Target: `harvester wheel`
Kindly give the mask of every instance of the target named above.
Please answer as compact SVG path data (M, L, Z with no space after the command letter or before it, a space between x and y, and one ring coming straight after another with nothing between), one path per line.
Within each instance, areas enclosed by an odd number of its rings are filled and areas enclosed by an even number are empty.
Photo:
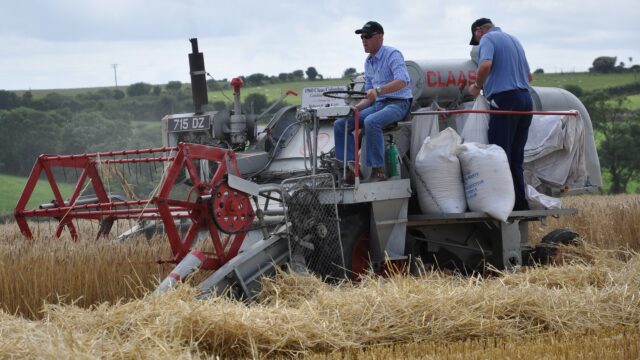
M359 276L367 271L368 267L368 260L369 238L368 234L369 222L368 217L360 214L354 214L347 216L341 220L340 225L341 239L347 279L357 280Z
M550 264L551 265L558 265L564 263L564 254L560 246L577 246L580 242L580 235L571 229L561 228L552 231L543 237L542 242L535 247L535 259L544 265Z

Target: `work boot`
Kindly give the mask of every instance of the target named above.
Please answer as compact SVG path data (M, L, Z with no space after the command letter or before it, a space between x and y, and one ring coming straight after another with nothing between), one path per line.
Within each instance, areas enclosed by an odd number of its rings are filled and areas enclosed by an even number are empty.
M385 181L386 179L385 171L384 167L376 167L372 168L371 176L364 182L372 182Z
M348 161L347 166L346 173L346 177L344 178L344 182L350 185L354 185L355 183L355 162L353 161Z
M354 185L355 183L355 173L349 169L348 168L346 172L345 183L346 183L350 185Z

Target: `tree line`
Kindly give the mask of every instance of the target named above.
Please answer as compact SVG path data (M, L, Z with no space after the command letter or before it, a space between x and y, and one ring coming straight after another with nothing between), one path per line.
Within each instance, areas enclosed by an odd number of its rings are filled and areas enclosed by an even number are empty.
M631 65L633 61L633 57L628 57L628 61L629 67L626 67L625 61L621 61L616 65L617 61L617 57L607 56L600 56L593 60L592 67L589 68L589 72L602 73L613 73L636 72L640 72L640 65L637 64Z
M84 92L73 96L52 92L36 99L29 90L19 95L12 91L0 90L0 173L24 176L28 174L38 155L42 153L56 153L67 154L152 147L162 144L160 131L146 131L139 121L156 122L167 114L193 112L190 86L179 81L172 81L163 86L144 83L136 83L121 89L102 89ZM566 85L566 89L578 96L587 108L598 137L598 150L601 166L610 182L609 193L625 192L630 182L637 181L640 174L640 122L640 110L631 110L625 104L627 96L640 93L640 81L602 90L586 92L576 85ZM265 94L253 93L246 96L243 107L259 114L270 105ZM205 111L230 109L232 105L228 102L218 101L204 106ZM224 89L229 86L227 79L217 80L210 79L207 83L210 90ZM248 86L255 86L259 76L252 74L243 78ZM357 76L357 71L350 67L342 74L346 78ZM301 79L300 70L290 73L291 79ZM276 81L271 78L260 81Z
M52 92L36 99L29 90L19 96L13 91L0 90L0 173L23 176L28 175L38 155L44 153L70 154L128 149L155 147L162 143L160 130L147 131L144 122L156 123L167 114L194 112L190 86L173 80L164 86L155 86L145 83L135 83L123 90L117 89L102 89L68 96L57 92ZM269 105L266 96L262 94L248 94L243 105L244 109L252 109L256 112L261 111ZM232 109L231 101L227 102L218 101L204 106L204 111Z
M640 94L640 82L634 82L629 84L591 91L584 91L579 85L567 85L563 87L581 99L587 110L591 119L594 130L600 136L597 145L598 155L603 172L609 177L610 187L606 190L611 193L626 193L630 181L640 181L640 128L640 110L629 109L627 96L636 94Z
M640 64L633 64L633 57L628 57L628 62L626 65L624 61L617 62L617 57L609 56L599 56L592 61L592 66L587 70L592 73L601 73L605 74L610 73L640 73ZM534 74L544 74L544 69L538 67L534 72Z
M30 90L19 95L14 91L0 90L0 173L24 176L28 175L38 155L42 153L52 153L69 154L153 147L161 145L161 131L148 132L136 122L157 122L167 114L194 112L190 85L177 81L171 81L163 86L140 82L118 89L104 88L72 95L54 92L36 98ZM247 86L257 86L270 83L300 81L321 79L322 75L312 66L305 71L297 70L290 73L281 73L275 77L257 73L241 77ZM264 94L251 93L244 98L243 111L259 114L271 105ZM204 106L203 111L231 110L233 105L231 99L227 101L216 101ZM229 81L210 79L206 82L210 91L224 90L230 87ZM347 75L357 74L354 68L344 70ZM278 111L278 106L271 111Z
M269 76L262 73L255 73L245 76L239 76L247 86L261 86L271 84L286 83L307 80L313 81L325 79L323 75L319 73L315 67L311 66L305 71L299 69L289 73L279 73L276 77L276 75ZM209 90L213 91L222 89L226 89L229 87L229 83L227 79L217 80L211 79L207 81ZM354 77L358 75L357 69L351 67L344 70L342 76L345 79Z
M616 194L626 192L631 181L640 182L640 118L640 110L629 109L627 96L640 94L640 80L628 84L592 91L585 91L578 85L573 84L565 85L564 88L579 98L588 110L594 130L599 136L597 144L599 160L604 176L608 178L610 185L605 191ZM609 56L599 56L593 60L588 72L605 74L614 73L640 73L640 65L636 64L632 65L633 58L629 56L627 65L623 61L617 62L617 57ZM544 69L536 69L534 73L544 73Z
M640 110L630 110L624 104L629 100L624 96L615 97L605 91L597 91L584 94L580 97L588 111L595 131L600 137L598 144L598 154L602 170L609 176L610 186L607 191L614 194L626 192L630 181L638 182L640 178L640 129Z

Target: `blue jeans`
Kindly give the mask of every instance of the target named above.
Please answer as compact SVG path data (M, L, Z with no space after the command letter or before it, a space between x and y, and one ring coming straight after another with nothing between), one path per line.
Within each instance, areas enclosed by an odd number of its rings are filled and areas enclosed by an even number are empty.
M528 204L525 193L525 184L523 172L524 150L528 137L528 132L532 119L532 115L509 115L491 114L489 123L488 138L489 143L498 145L504 149L509 163L514 184L515 196L515 201L514 210L529 210ZM492 110L508 110L531 111L533 106L531 96L527 91L521 90L514 90L492 95L490 103Z
M359 113L359 128L365 130L366 144L366 167L384 167L384 141L382 129L389 124L403 120L410 108L410 99L404 101L377 101L373 104ZM353 117L348 118L339 118L334 123L334 132L336 159L344 162L345 156L344 142L345 132L345 121L348 125L348 130L346 156L347 161L351 161L355 159L354 139L353 132L355 128L355 122Z

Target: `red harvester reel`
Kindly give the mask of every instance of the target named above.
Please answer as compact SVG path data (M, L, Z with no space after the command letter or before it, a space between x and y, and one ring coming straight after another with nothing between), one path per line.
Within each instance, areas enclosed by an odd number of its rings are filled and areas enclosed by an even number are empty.
M229 186L227 180L227 174L240 175L237 165L235 152L231 150L189 143L181 143L174 147L169 147L74 155L41 155L36 162L14 212L15 217L23 235L31 240L32 235L27 218L50 217L60 221L55 233L58 238L66 226L75 241L78 235L73 219L99 220L101 224L98 236L108 234L114 221L124 219L147 220L162 220L174 257L159 262L177 263L188 254L200 230L209 231L215 253L206 253L201 269L215 270L237 255L255 215L248 195ZM162 182L155 196L145 200L112 201L99 174L99 167L110 164L126 165L159 162L167 165ZM43 171L54 194L52 206L31 210L24 210ZM80 174L71 197L65 201L53 176L55 167L73 168ZM187 200L170 198L174 184L186 167L192 187ZM210 181L202 180L194 162L207 159L210 164L216 164L216 169ZM77 204L79 197L88 179L98 201L88 204ZM175 223L176 219L191 219L191 224L182 238ZM221 236L220 231L229 235Z

